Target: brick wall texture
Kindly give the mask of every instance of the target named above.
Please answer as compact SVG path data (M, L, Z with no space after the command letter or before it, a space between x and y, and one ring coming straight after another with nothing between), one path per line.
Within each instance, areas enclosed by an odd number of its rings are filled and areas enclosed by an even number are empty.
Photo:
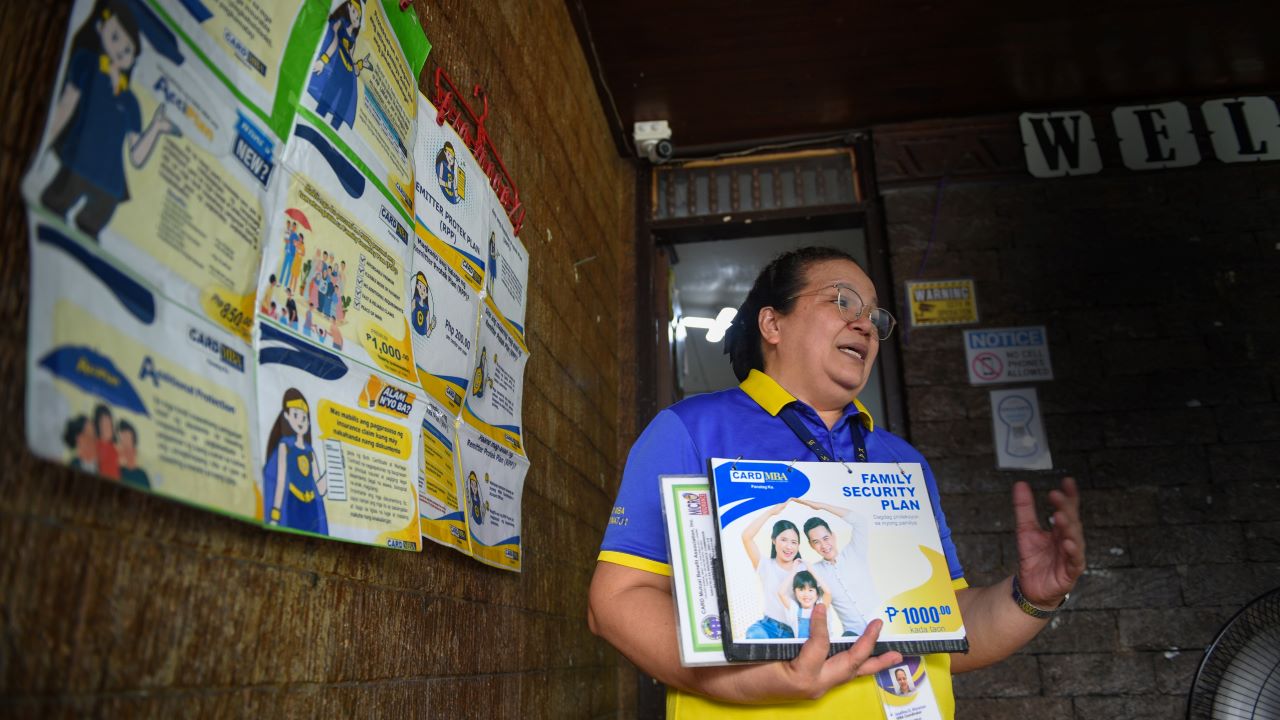
M618 157L565 4L557 0L493 3L418 0L415 5L434 47L423 78L442 65L462 88L483 84L492 103L488 126L529 210L522 237L530 252L529 349L524 400L530 469L524 495L525 573L500 572L433 545L415 555L278 534L147 496L37 461L26 452L22 437L29 256L18 182L37 145L51 94L70 3L0 3L0 91L6 100L0 137L0 252L0 416L7 417L11 441L0 446L0 716L259 717L608 717L633 704L634 677L614 652L585 629L586 589L620 469L620 450L634 435L634 402L632 266L635 173Z
M1202 651L1227 619L1253 597L1280 584L1280 235L1280 164L1226 166L1211 159L1192 169L1140 173L1111 168L1099 176L1051 180L955 181L889 190L883 196L898 306L905 307L902 282L918 278L973 277L984 327L1047 325L1055 380L1036 384L1056 471L1046 472L996 471L987 388L968 386L960 328L919 329L901 336L911 439L931 461L971 584L986 584L1016 569L1009 488L1015 479L1030 479L1044 508L1044 492L1064 474L1075 475L1083 490L1089 568L1069 606L1032 644L1003 664L957 678L958 718L1180 718Z

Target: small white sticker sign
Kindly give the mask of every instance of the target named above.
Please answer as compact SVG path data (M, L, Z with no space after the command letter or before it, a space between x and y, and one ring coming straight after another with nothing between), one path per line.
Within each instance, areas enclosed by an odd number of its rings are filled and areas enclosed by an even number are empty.
M1044 430L1036 391L1033 387L991 391L990 396L993 421L994 444L997 456L997 469L1049 470L1053 467L1050 451Z
M1045 326L1027 326L1022 327L967 330L963 332L970 385L1032 382L1053 379Z

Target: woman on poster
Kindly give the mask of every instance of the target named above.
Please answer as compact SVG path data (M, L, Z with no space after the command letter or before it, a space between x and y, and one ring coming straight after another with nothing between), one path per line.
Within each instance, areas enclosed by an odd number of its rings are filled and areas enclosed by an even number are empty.
M312 444L309 407L302 393L293 387L283 393L281 411L272 427L266 447L268 459L263 469L263 497L266 504L265 515L268 523L322 535L328 535L327 516L322 498L327 494L327 482L320 470Z
M325 34L321 44L322 51L313 66L313 76L308 88L308 93L316 102L316 112L322 119L327 115L331 115L330 123L336 131L344 124L353 127L358 101L358 88L357 77L365 69L366 59L354 60L352 53L362 25L363 6L361 0L344 0L331 14L326 24Z
M796 638L795 628L788 621L789 612L782 598L791 593L793 578L796 573L806 569L804 561L799 556L799 531L795 524L787 520L775 521L770 536L771 549L769 561L763 561L756 545L756 537L767 521L780 513L787 506L785 502L773 506L768 513L762 512L744 529L741 538L748 557L760 581L764 616L746 629L745 634L746 639L765 639Z
M922 655L916 687L917 703L927 696L941 718L955 717L951 674L985 667L1010 655L1036 636L1065 600L1085 568L1079 493L1072 478L1049 493L1053 523L1046 531L1037 520L1031 489L1025 482L1015 483L1012 493L1018 563L1015 574L987 587L968 587L939 499L937 484L923 455L874 420L857 398L869 380L881 343L889 338L895 319L879 305L877 288L849 254L832 248L808 247L779 255L759 274L726 335L726 350L741 385L733 389L690 397L658 413L632 447L605 534L589 594L588 625L644 671L667 685L667 718L752 716L756 718L883 717L880 691L873 675L905 663L897 651L871 657L883 623L874 619L850 649L828 656L829 636L813 632L792 661L687 668L681 662L658 478L670 474L706 474L710 458L733 458L920 463L970 645L969 654ZM827 604L818 602L809 621L818 628L826 624Z
M162 134L181 135L160 105L144 131L140 106L130 86L131 72L142 49L138 24L128 4L120 0L106 0L95 4L91 15L72 40L64 84L48 128L53 148L62 165L40 198L42 203L59 216L65 216L83 197L86 201L75 217L77 227L96 240L101 230L108 224L119 204L129 199L124 163L125 154L136 169L144 167Z

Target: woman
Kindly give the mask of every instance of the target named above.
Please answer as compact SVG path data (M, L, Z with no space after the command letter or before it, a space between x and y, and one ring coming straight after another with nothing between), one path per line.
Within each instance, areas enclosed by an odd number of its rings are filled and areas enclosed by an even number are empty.
M339 4L329 17L321 46L322 50L312 69L313 76L308 87L308 93L316 102L316 112L322 119L327 115L331 115L330 123L335 130L340 129L343 124L353 127L358 102L357 77L365 68L365 61L353 59L354 47L362 25L363 6L359 0L348 0Z
M799 556L799 529L789 520L779 520L774 523L771 533L771 554L768 562L762 562L755 540L756 536L768 520L781 512L786 505L785 501L776 505L767 513L761 513L744 530L741 538L748 557L759 578L763 595L764 617L747 628L745 637L751 639L796 638L795 628L788 622L788 614L783 599L790 591L793 578L796 573L806 569L804 562Z
M1013 490L1021 593L1013 592L1012 577L986 588L967 588L927 461L909 444L877 425L856 398L868 381L882 341L888 338L895 320L881 308L873 282L848 254L828 248L806 248L780 255L760 273L726 336L726 347L740 387L688 398L660 412L632 446L589 592L588 624L643 670L668 685L667 717L728 717L811 718L815 710L836 717L879 717L883 712L873 674L903 662L898 652L870 657L882 624L875 619L851 649L828 657L828 634L813 633L792 661L718 667L681 666L657 478L665 474L705 474L710 457L737 457L882 462L921 462L971 647L969 655L925 655L922 662L942 717L954 716L950 672L975 669L1002 659L1029 641L1047 622L1044 616L1034 616L1021 600L1041 612L1058 607L1084 569L1084 543L1074 482L1069 479L1049 497L1056 510L1051 532L1039 528L1029 487L1019 482ZM809 622L818 628L826 624L826 603L817 604ZM742 708L740 704L775 704L767 708Z
M162 134L179 135L179 131L166 116L163 102L143 130L141 109L130 83L132 71L142 50L139 27L129 4L121 0L107 0L96 3L91 15L73 37L64 83L50 121L49 136L53 138L52 148L60 160L60 169L40 198L56 215L65 216L82 197L86 200L74 219L77 226L94 240L111 219L119 204L129 199L124 160L126 156L136 169L145 166Z
M268 524L279 525L322 535L328 535L327 516L322 498L327 494L327 481L320 472L311 439L309 407L302 393L293 387L283 393L281 410L271 430L267 445L268 458L263 470L263 497L266 504L265 513Z

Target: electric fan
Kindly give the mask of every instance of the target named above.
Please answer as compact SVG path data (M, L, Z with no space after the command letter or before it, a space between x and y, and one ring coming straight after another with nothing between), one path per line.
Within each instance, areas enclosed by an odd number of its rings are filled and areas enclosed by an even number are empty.
M1280 587L1252 601L1226 624L1206 651L1194 681L1189 698L1187 720L1280 720Z

